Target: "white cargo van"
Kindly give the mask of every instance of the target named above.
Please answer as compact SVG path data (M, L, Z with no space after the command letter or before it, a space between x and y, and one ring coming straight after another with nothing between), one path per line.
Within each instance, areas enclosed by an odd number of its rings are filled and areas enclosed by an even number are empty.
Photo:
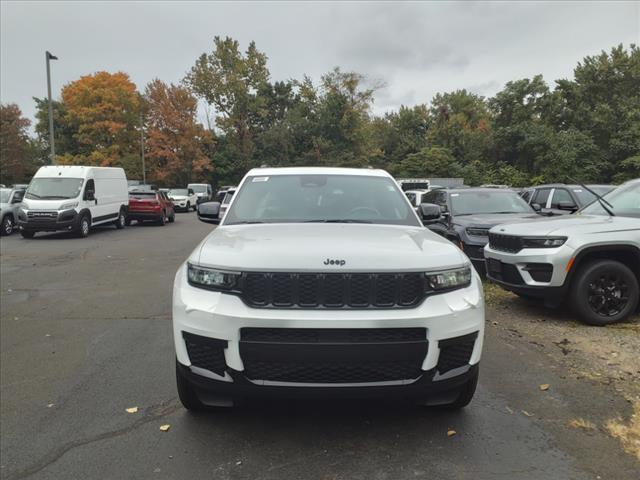
M26 191L21 208L18 213L18 224L23 238L31 238L39 231L72 231L81 237L87 237L92 226L112 223L119 229L124 228L128 205L128 192L126 175L122 168L82 166L43 166L35 174Z

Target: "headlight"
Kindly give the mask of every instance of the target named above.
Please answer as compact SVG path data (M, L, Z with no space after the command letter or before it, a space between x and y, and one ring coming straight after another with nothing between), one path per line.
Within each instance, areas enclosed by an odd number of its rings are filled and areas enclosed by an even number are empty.
M232 290L237 284L240 277L240 273L212 269L188 264L188 281L191 285L202 288L217 290Z
M555 248L563 245L566 241L568 237L524 237L522 240L522 248Z
M468 235L475 236L488 236L488 233L489 229L487 228L478 228L468 227L470 228L466 228L466 232Z
M471 269L468 265L462 268L430 273L432 272L425 273L427 280L428 287L432 290L435 291L447 290L461 288L468 286L471 281Z
M77 201L75 202L70 202L63 204L60 208L60 210L64 210L76 208L78 206L78 202Z

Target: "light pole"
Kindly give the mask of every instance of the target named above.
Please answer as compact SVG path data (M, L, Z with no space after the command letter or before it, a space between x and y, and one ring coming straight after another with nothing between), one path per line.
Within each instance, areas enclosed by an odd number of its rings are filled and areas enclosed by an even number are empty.
M56 164L55 155L54 134L53 117L53 112L51 90L50 62L50 61L59 59L48 51L46 51L46 67L47 77L48 99L49 125L50 144L51 156L51 164L54 165Z

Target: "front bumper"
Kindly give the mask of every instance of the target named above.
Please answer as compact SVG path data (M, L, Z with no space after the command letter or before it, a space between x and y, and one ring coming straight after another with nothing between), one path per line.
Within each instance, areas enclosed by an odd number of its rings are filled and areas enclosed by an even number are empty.
M79 218L77 212L74 210L38 212L36 211L23 211L18 213L18 225L19 229L32 232L47 231L67 231L72 230L78 227L78 222Z
M464 242L462 243L464 253L468 256L477 272L483 278L486 274L485 260L484 253L484 247L486 244L486 242L481 242L477 243L471 242Z
M173 306L174 343L178 362L187 373L186 377L199 388L223 393L254 394L318 394L319 390L335 392L340 395L369 395L389 389L411 395L448 390L467 380L480 360L484 329L484 301L479 277L475 274L468 288L429 297L420 305L409 309L330 310L326 309L269 309L247 307L238 296L203 290L190 286L186 280L186 265L177 272L174 285ZM325 339L309 343L289 339L253 342L247 341L246 332L263 329L276 332L279 338L306 332L316 332ZM378 334L384 329L422 331L420 342L386 343ZM370 363L397 360L397 364L389 365L388 377L381 380L370 376L367 369ZM377 340L355 343L344 341L339 337L346 331L373 335ZM194 350L192 340L210 342L210 350ZM410 368L412 373L401 379L393 377L399 369ZM294 368L305 363L316 369L310 372Z
M493 249L488 244L484 250L488 278L508 290L533 297L554 300L560 299L566 292L566 281L571 258L576 254L573 249L566 245L556 248L523 249L516 253L512 253Z
M187 210L187 201L185 200L174 200L172 199L174 205L174 209L179 210Z

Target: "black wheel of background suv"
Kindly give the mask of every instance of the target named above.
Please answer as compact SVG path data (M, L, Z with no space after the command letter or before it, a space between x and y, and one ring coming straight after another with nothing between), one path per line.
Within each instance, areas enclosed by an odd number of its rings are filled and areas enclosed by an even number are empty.
M125 220L125 224L126 226L130 226L131 225L131 221L133 221L128 217L126 217Z
M9 235L13 232L14 226L13 220L11 216L12 215L7 214L2 220L0 228L0 235Z
M124 229L127 224L127 221L126 214L123 208L121 208L119 212L117 220L114 223L117 229Z
M182 404L187 410L196 411L203 411L206 407L199 399L194 389L182 375L177 359L176 361L176 378L178 394Z
M162 226L166 225L167 221L167 218L166 211L163 211L157 222L158 225Z
M32 231L25 230L21 230L20 232L22 237L26 239L30 239L34 237L36 232Z
M630 269L616 260L593 260L580 267L571 286L570 304L578 316L586 323L591 325L602 326L614 323L624 319L634 312L638 304L639 294L638 280Z

